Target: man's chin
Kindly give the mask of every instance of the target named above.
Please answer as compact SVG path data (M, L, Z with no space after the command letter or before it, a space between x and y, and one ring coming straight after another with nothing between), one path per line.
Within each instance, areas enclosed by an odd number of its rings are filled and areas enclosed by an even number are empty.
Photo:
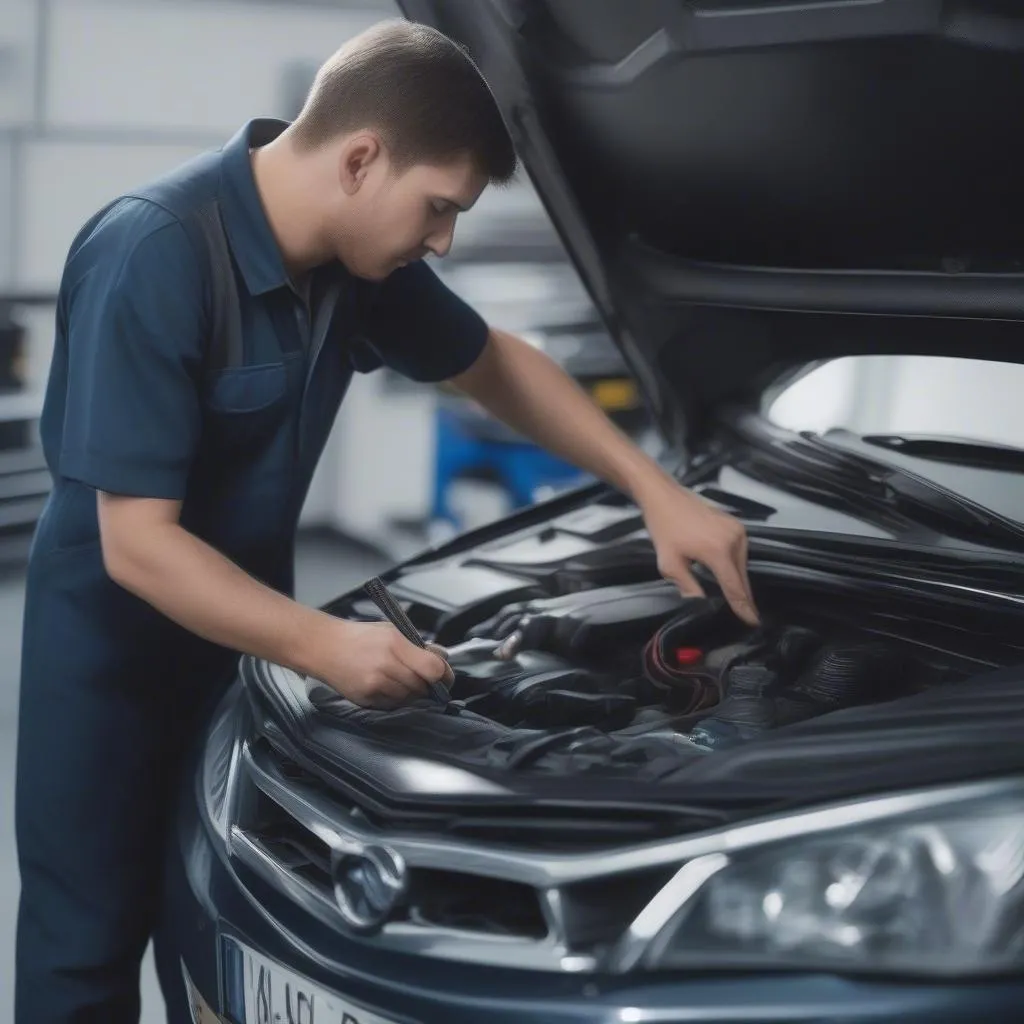
M394 272L407 266L416 260L412 258L395 258L382 265L372 266L348 266L349 272L356 277L371 282L379 282L384 280Z
M368 282L379 282L385 280L396 267L392 265L385 268L367 268L349 269L353 276Z

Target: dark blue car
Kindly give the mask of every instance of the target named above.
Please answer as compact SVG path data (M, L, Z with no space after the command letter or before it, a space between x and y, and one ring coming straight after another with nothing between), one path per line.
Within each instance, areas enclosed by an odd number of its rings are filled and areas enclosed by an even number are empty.
M744 628L715 596L685 599L661 579L638 509L610 489L584 489L428 552L383 577L421 637L448 647L457 678L450 695L388 713L359 709L314 680L244 658L237 683L213 712L186 779L172 843L163 937L174 943L195 1019L243 1024L728 1024L1016 1022L1024 1013L1024 450L955 436L787 430L764 415L768 399L815 365L848 356L924 356L988 361L1012 372L1024 358L1024 149L1012 144L1024 105L1024 10L996 0L471 0L404 0L407 16L432 23L470 48L499 98L531 177L597 306L628 361L685 483L745 521L762 626ZM362 589L339 597L327 610L354 619L382 617Z

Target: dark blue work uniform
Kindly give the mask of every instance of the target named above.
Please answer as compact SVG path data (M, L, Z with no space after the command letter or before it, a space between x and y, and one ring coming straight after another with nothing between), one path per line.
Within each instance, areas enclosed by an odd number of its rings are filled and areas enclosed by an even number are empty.
M21 689L16 812L22 891L18 922L16 1024L117 1024L138 1019L138 965L154 925L168 802L198 710L229 679L238 655L193 636L111 581L103 569L94 492L183 500L182 523L261 581L290 594L295 530L308 485L352 374L387 366L418 381L441 381L467 369L484 347L486 324L420 263L399 269L379 285L358 280L334 263L312 273L309 305L292 286L259 200L248 152L284 130L282 121L253 121L220 150L198 158L132 197L124 197L89 220L71 246L60 289L55 350L40 430L55 485L35 536L28 574ZM218 209L233 260L243 347L239 364L208 372L215 288L189 226L197 209ZM163 985L182 985L171 969Z

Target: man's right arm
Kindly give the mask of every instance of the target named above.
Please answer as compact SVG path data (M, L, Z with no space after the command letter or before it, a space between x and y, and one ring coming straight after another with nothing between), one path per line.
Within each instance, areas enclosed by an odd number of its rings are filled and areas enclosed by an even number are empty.
M320 679L359 704L389 707L423 694L428 682L442 678L446 667L439 657L415 647L389 625L350 623L298 603L262 584L179 524L180 502L99 493L98 507L104 563L110 578L187 629L217 644L258 656Z
M420 692L447 672L442 658L413 646L392 625L349 623L303 606L263 585L179 524L179 517L193 462L203 438L199 386L206 332L200 264L181 225L152 205L128 204L97 228L70 259L63 285L68 296L68 376L59 473L96 491L104 563L111 578L182 626L228 648L266 658L319 678L357 703L389 706Z

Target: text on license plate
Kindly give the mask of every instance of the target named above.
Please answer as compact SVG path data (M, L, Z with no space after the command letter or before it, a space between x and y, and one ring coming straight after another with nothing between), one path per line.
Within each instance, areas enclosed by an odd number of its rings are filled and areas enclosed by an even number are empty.
M252 950L231 938L225 938L225 976L228 1011L239 1024L399 1024L369 1011Z

